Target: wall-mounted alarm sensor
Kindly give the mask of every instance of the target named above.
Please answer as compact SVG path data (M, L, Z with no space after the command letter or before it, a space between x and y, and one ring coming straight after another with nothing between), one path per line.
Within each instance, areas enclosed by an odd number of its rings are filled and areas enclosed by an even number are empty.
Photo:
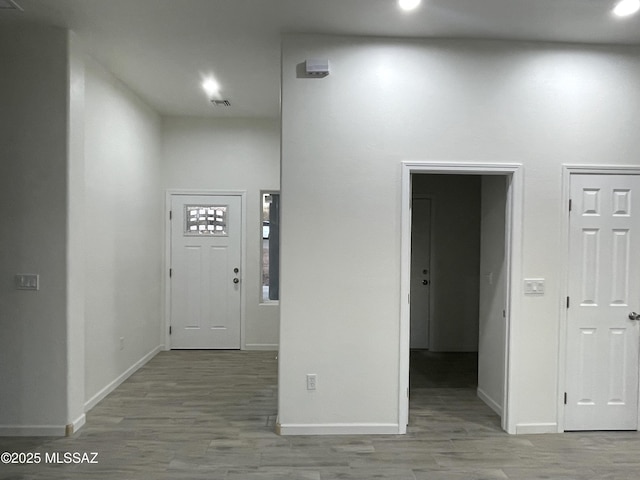
M306 74L312 76L325 76L329 75L329 63L328 59L308 59L305 63Z

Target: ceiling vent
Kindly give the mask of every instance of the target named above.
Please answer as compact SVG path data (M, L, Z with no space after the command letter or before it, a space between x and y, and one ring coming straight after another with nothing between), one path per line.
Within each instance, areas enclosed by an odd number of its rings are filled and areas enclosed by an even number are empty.
M11 0L0 0L0 10L16 10L23 11L23 10L15 1Z
M212 99L211 101L212 105L213 105L217 107L230 107L231 103L227 100L220 100Z

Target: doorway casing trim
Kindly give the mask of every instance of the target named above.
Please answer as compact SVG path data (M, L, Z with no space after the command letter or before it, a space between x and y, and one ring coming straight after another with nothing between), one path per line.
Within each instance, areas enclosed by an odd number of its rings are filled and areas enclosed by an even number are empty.
M512 406L515 404L510 386L513 385L512 376L513 369L510 355L515 328L512 319L520 317L520 284L519 280L522 276L522 226L523 204L523 164L507 163L437 162L433 161L409 160L402 162L401 212L400 333L399 352L398 421L399 433L405 434L409 413L409 367L410 337L410 305L409 301L410 287L411 231L411 179L413 174L503 175L508 177L506 225L507 290L506 294L505 369L502 428L510 434L518 433Z
M247 215L246 208L246 191L242 190L211 190L167 189L165 195L165 209L164 213L165 223L165 252L163 262L163 280L164 302L161 337L164 341L163 350L170 350L171 348L169 329L171 306L171 284L169 275L169 271L171 263L171 221L170 216L172 195L234 196L239 196L241 199L241 238L240 242L241 254L241 268L242 278L246 273L246 219ZM245 339L245 316L246 288L241 287L240 298L240 346L241 350L246 350Z
M566 299L569 294L569 257L570 249L569 236L570 220L568 207L570 198L571 174L619 175L640 175L640 165L610 165L562 164L562 198L560 207L561 217L561 248L563 253L561 263L561 279L563 287L560 291L560 296L558 300L559 308L559 330L558 334L559 342L558 364L557 411L557 430L559 434L565 431L564 393L566 389L567 362L566 358L567 346L568 309L566 307ZM639 410L638 414L640 419L640 400L638 406ZM638 394L640 399L640 390Z

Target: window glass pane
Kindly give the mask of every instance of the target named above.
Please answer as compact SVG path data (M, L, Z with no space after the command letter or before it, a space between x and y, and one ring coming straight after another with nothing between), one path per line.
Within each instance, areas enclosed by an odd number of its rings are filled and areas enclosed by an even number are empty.
M187 205L185 208L185 224L184 235L202 235L227 236L227 206L213 205Z
M262 222L261 226L262 240L262 287L261 298L262 302L279 301L279 215L280 195L276 192L261 192L262 206Z

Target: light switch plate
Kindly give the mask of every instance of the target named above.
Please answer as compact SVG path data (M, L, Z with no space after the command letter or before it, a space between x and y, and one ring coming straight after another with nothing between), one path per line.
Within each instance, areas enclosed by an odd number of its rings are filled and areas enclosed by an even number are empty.
M524 295L530 295L537 296L544 295L545 285L545 278L525 278L524 281Z
M39 290L39 274L17 274L15 277L16 285L16 289L27 290Z

